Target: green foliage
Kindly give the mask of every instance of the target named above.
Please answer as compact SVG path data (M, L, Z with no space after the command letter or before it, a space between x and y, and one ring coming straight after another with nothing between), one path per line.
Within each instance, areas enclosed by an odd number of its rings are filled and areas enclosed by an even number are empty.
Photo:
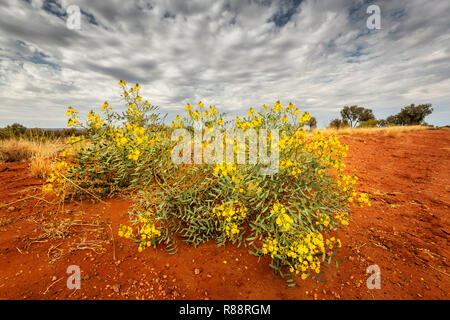
M377 126L381 128L382 127L386 127L390 124L389 123L388 121L384 119L379 119L381 120L378 120Z
M325 261L329 264L341 242L329 234L348 225L350 209L355 204L370 204L368 196L355 190L357 176L344 174L347 146L340 143L336 136L326 137L321 131L309 136L304 127L312 118L306 113L302 113L292 104L283 107L279 101L271 108L265 105L259 112L251 108L246 119L235 118L235 127L245 131L251 129L261 133L265 129L277 129L280 134L279 145L274 145L275 136L263 136L272 153L276 147L280 157L276 160L278 171L270 175L263 174L261 170L266 164L238 164L236 158L238 150L248 153L250 147L245 144L234 144L234 159L231 163L209 164L174 164L170 154L179 141L172 141L171 134L177 128L201 128L203 133L215 130L223 130L223 119L216 107L205 108L200 101L197 109L188 104L185 108L187 115L183 117L177 115L169 128L163 127L156 109L139 95L139 84L129 90L122 80L123 96L128 105L127 111L121 114L114 112L107 102L102 106L103 117L91 111L86 122L81 121L76 110L70 107L67 113L69 126L76 126L87 131L83 138L72 137L69 142L71 148L65 154L71 156L71 161L61 160L43 188L48 191L54 191L63 198L85 194L96 197L127 191L134 191L136 200L130 213L131 226L120 225L119 235L137 242L139 251L158 244L165 244L170 253L176 252L175 235L179 235L185 242L196 245L211 239L222 245L228 242L249 247L251 255L271 257L271 266L283 276L300 274L303 279L320 273L321 266ZM207 140L196 146L204 151L212 141ZM226 149L227 139L219 140Z
M355 105L353 106L346 106L341 110L341 114L342 120L348 122L350 126L351 127L355 127L359 123L365 121L372 120L370 119L375 119L375 117L372 110L361 107Z
M432 104L423 104L416 106L412 104L401 109L401 110L397 115L390 116L386 119L387 123L391 124L400 125L416 125L425 124L424 119L433 112Z
M379 121L375 119L368 119L370 120L362 121L361 121L358 127L363 128L375 127L377 126Z
M340 119L334 119L330 122L329 126L330 128L341 129L349 127L349 123Z
M307 123L307 124L311 130L314 129L318 128L317 127L317 119L315 117L311 117L311 118Z
M86 132L83 130L79 130L72 128L68 129L52 130L48 129L32 128L27 128L20 124L16 123L12 125L9 125L5 128L0 128L0 140L9 139L22 139L36 141L41 141L52 140L60 138L66 138L72 136L82 136Z
M11 132L14 135L21 135L25 133L27 129L26 127L20 124L16 123L9 125L6 127L6 130Z

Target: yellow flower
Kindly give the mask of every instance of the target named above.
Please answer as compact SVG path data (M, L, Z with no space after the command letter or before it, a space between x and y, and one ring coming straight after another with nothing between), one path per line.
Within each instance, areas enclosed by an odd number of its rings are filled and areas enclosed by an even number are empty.
M102 111L105 111L107 109L111 110L111 108L108 103L109 102L104 102L104 103L101 108Z

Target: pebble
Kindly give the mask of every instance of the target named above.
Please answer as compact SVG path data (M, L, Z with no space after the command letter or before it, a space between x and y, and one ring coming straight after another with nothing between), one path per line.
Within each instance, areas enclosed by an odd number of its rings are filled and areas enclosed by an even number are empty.
M116 284L112 286L113 291L116 293L118 293L120 290L120 285L118 284Z

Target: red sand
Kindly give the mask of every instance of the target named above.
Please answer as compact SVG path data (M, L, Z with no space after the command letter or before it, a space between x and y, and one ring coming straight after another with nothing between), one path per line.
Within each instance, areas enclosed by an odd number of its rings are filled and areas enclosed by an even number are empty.
M268 266L269 260L263 259L259 262L244 249L232 246L218 247L213 241L195 248L179 243L178 254L170 255L163 249L148 249L139 254L134 243L116 236L120 223L127 223L130 201L116 198L106 204L69 202L63 209L31 197L40 194L41 181L30 177L27 163L0 164L0 205L0 231L0 299L327 299L448 299L450 290L448 263L449 254L450 158L450 130L425 130L406 133L394 138L380 134L343 136L342 141L350 145L347 172L359 175L359 190L372 195L372 208L354 208L349 228L339 233L343 246L336 259L344 259L338 267L325 268L320 282L310 279L296 280L297 286L287 287L285 280L274 274ZM71 236L64 239L30 243L42 233L39 227L43 223L56 222L62 218L84 221L85 225L102 223L106 228L97 233L98 228L86 226L73 227ZM381 290L369 290L366 285L366 267L377 263L381 270ZM81 289L74 291L66 287L68 265L80 265L82 274ZM71 252L84 238L103 240L104 252L79 249ZM114 241L109 241L111 234L107 224L113 228Z

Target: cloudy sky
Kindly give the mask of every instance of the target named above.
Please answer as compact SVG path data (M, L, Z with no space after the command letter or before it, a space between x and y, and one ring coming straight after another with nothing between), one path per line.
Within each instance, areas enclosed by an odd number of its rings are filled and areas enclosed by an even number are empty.
M337 118L341 107L355 104L373 109L377 118L383 118L412 103L432 103L435 111L426 121L438 125L450 124L450 0L394 0L374 1L352 0L300 0L268 1L225 0L221 1L193 0L167 1L147 0L124 1L60 0L0 0L0 127L19 121L29 127L65 127L65 110L70 105L84 112L97 108L106 100L118 108L123 107L117 82L121 79L143 85L143 95L170 117L182 111L185 104L201 100L208 105L213 104L232 115L243 115L248 108L271 104L280 99L283 104L291 102L317 117L319 126L326 126L332 118ZM373 3L381 8L381 30L371 30L367 28L368 8ZM81 10L81 31L67 28L67 7L77 5Z

